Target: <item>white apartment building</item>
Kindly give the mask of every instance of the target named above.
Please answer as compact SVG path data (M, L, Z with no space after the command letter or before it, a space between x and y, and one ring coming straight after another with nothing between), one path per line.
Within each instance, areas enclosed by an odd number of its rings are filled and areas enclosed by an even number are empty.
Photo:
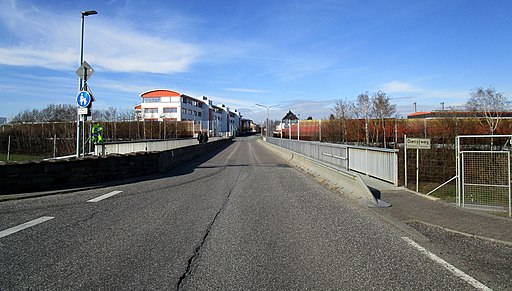
M205 96L198 99L175 91L164 89L155 89L140 94L142 101L140 105L135 106L136 115L138 120L171 121L194 121L195 124L200 124L202 130L208 131L211 136L216 136L225 134L234 135L239 131L241 119L240 113L236 110L233 112L223 104L221 106L213 105L213 101Z

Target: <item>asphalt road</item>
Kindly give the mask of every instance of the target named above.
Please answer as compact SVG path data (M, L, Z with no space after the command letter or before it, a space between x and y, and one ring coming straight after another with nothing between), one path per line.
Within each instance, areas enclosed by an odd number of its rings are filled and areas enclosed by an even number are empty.
M0 290L36 289L41 290L170 290L174 289L191 290L252 290L256 289L285 290L355 290L381 289L392 290L472 290L486 287L471 277L455 272L420 247L412 240L362 207L336 192L329 190L290 166L259 144L254 137L238 138L232 145L211 158L194 161L172 172L124 185L0 203ZM110 196L96 202L86 202L106 194ZM22 225L32 221L34 225Z

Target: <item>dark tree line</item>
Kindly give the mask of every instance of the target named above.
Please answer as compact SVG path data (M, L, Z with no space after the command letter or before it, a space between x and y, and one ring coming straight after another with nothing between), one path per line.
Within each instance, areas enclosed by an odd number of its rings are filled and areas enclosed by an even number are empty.
M31 110L27 109L19 113L12 118L11 123L15 123L44 122L57 122L72 121L76 119L77 111L76 107L68 104L51 104L42 110L36 109Z
M14 116L11 121L12 124L21 123L48 122L74 122L77 118L77 109L76 105L66 104L49 104L43 110L35 109L22 111ZM113 107L110 107L106 109L92 109L92 119L96 121L127 121L134 120L134 111L130 109L117 109Z

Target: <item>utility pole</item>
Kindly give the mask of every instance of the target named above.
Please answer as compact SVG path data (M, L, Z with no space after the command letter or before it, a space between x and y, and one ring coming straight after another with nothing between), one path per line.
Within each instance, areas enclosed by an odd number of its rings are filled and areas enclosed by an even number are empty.
M92 10L88 11L81 11L81 25L80 48L80 66L82 66L84 62L84 22L85 16L93 15L97 14L97 11ZM83 122L84 118L82 114L78 113L78 107L77 109L77 135L76 152L76 156L80 158L80 149L81 131L84 131L84 126ZM84 86L84 80L80 76L79 81L78 91L80 92L86 89ZM87 73L87 69L84 69L84 73ZM85 156L85 148L82 149ZM87 79L86 74L83 78ZM82 137L84 139L85 132ZM81 146L84 147L84 145Z
M270 120L269 119L269 114L270 108L275 107L281 106L280 105L280 104L268 106L260 104L254 104L257 106L263 107L267 109L267 113L266 130L266 135L264 136L268 137L269 135L268 136L269 124Z

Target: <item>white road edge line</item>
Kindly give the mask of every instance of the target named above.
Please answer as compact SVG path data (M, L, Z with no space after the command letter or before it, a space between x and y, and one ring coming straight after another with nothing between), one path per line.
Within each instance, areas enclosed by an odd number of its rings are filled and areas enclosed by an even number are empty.
M103 195L87 201L88 202L98 202L102 200L118 194L124 191L113 191L109 193Z
M493 290L488 287L472 277L462 271L444 260L436 255L430 252L424 248L408 237L400 237L405 241L435 262L441 265L455 275L471 285L475 288L479 290Z
M48 216L44 216L39 218L22 224L2 231L0 231L0 238L4 237L17 232L44 222L55 218L53 217Z

